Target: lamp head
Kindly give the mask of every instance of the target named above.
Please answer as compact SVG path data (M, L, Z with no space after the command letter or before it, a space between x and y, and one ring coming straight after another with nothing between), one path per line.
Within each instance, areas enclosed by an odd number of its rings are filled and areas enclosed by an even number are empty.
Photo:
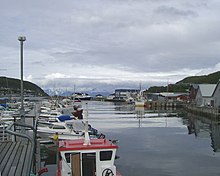
M26 37L24 36L19 36L18 39L20 41L25 41L26 39Z

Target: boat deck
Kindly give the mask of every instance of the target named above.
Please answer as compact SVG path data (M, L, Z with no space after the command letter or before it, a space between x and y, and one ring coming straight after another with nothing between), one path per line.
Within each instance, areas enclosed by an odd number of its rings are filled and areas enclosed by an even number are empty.
M0 175L3 176L13 175L15 176L28 175L30 174L29 162L30 162L32 146L30 142L24 141L14 142L9 141L5 142L0 142Z

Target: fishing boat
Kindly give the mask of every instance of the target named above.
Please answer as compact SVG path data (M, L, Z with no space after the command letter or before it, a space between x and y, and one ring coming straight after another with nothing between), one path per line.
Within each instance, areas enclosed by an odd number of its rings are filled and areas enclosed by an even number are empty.
M90 139L88 131L88 122L86 122L85 132L85 136L81 139L63 140L58 141L59 135L56 138L58 142L57 144L59 160L57 162L57 169L56 176L65 176L69 175L80 176L121 176L121 174L116 171L116 167L114 164L116 156L116 151L118 147L114 142L107 139L93 138Z
M60 158L57 166L57 170L56 175L59 176L65 176L69 175L80 176L121 176L121 174L116 171L116 167L114 164L116 155L116 151L119 147L117 145L106 139L89 139L89 143L82 139L77 139L73 140L67 140L59 141L59 147L58 149Z

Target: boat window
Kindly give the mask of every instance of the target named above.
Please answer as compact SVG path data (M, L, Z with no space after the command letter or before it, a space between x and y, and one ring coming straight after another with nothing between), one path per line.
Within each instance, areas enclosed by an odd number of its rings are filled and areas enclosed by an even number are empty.
M67 163L70 163L70 153L65 153L65 156Z
M112 156L112 151L101 151L100 154L100 161L104 161L111 160Z
M65 129L65 127L63 126L55 125L54 124L53 129Z
M47 122L54 123L52 122L57 122L59 121L55 119L51 119Z

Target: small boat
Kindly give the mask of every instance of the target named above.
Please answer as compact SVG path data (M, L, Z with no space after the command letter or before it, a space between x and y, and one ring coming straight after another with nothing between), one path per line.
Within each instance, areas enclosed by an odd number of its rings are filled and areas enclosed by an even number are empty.
M67 120L63 122L50 122L38 121L37 133L42 137L53 138L53 136L56 132L59 136L59 139L72 139L83 138L85 131L85 125L83 121L81 120ZM98 131L90 126L89 127L89 133L91 136L92 137L98 137Z
M140 90L138 94L137 95L136 99L134 103L135 107L145 107L146 105L146 99L144 97L143 91L141 91L141 81L140 83Z
M141 99L140 100L136 100L135 103L135 107L145 107L146 105L146 104L145 100Z
M81 100L79 101L84 100L90 100L93 98L91 96L86 93L81 93L77 92L79 93L75 93L72 95L74 100Z
M111 141L107 139L91 139L87 140L86 139L63 140L58 142L58 152L59 160L57 163L57 169L56 176L65 176L69 175L80 176L121 176L121 174L116 170L116 166L114 164L116 156L116 152L119 147Z

